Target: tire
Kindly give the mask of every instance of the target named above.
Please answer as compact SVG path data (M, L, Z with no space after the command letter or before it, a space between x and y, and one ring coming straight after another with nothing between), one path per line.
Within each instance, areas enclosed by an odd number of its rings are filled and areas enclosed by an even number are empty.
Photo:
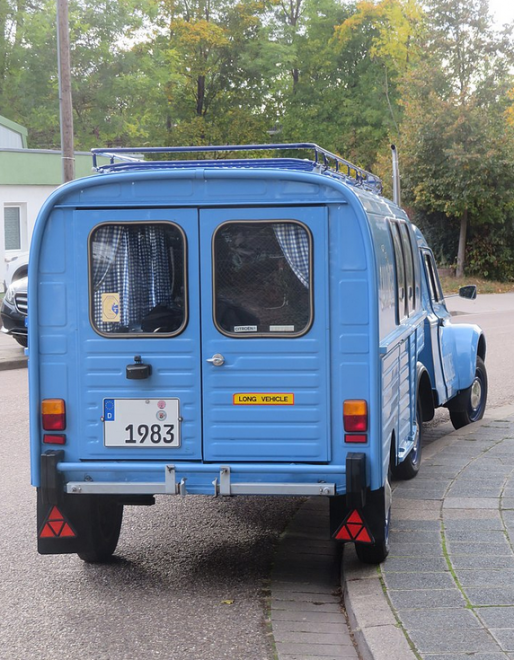
M391 515L391 492L390 483L388 477L384 489L383 523L382 538L378 540L372 545L355 542L355 551L358 558L362 563L376 565L382 563L388 555L390 550L390 542L389 538Z
M15 335L14 338L18 344L25 348L27 348L28 344L28 340L26 336L21 336Z
M456 397L454 402L450 402L449 408L450 418L455 429L461 428L469 424L482 419L486 407L488 388L488 384L487 373L484 362L478 355L477 358L475 376L472 384L465 390Z
M421 402L418 396L416 408L416 420L417 428L416 437L412 449L403 461L398 465L392 465L391 470L394 478L400 480L408 480L416 477L419 471L421 462L423 431Z
M89 528L89 538L88 549L77 553L80 559L88 563L102 563L110 561L118 543L121 528L123 513L123 506L113 499L105 496L91 496L89 511L89 518L88 522Z

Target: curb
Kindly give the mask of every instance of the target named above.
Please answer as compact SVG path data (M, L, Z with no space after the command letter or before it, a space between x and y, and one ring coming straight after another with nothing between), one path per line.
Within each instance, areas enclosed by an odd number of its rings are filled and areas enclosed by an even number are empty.
M26 357L20 357L20 358L5 360L0 360L0 371L10 370L23 368L27 368L28 358Z
M413 650L408 639L396 617L388 599L383 582L380 566L371 566L360 563L356 556L353 544L345 546L341 576L341 585L351 630L356 640L359 652L363 660L389 660L393 657L397 660L418 660L419 656ZM465 427L443 437L429 445L424 452L424 457L431 458L461 437ZM474 432L482 425L514 415L514 405L506 405L487 412L483 420L470 425Z

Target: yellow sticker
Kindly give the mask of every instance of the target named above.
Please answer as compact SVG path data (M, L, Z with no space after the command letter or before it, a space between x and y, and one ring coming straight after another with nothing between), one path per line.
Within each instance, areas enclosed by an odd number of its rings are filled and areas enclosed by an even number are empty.
M294 405L294 393L238 393L233 395L233 405Z
M119 293L102 293L102 322L118 322L120 317Z

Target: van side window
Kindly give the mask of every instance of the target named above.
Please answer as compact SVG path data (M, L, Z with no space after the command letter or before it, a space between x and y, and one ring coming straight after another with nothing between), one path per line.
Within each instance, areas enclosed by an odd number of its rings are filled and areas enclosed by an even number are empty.
M424 261L430 293L431 299L436 302L444 302L444 297L442 291L435 261L433 255L429 252L424 252Z
M396 269L397 295L397 322L399 323L408 316L407 290L406 275L402 245L399 228L397 222L393 221L389 221L390 229L394 248Z
M403 222L399 224L405 264L406 280L407 289L406 287L407 305L409 315L414 312L416 307L415 290L415 273L414 260L412 246L407 225Z
M102 335L111 336L143 335L166 336L177 334L185 327L187 313L185 284L186 262L186 249L185 236L179 227L169 222L151 223L121 223L103 224L94 229L89 240L90 296L90 317L94 329Z
M213 238L214 290L214 318L216 326L224 334L240 336L296 336L306 333L310 326L313 316L312 285L312 243L311 234L305 226L297 222L284 220L280 222L258 221L232 221L222 224L217 230Z

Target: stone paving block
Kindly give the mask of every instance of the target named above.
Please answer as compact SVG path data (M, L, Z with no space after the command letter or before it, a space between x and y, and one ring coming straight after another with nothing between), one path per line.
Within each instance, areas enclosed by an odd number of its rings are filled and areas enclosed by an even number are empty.
M391 523L391 533L416 531L418 530L426 532L440 531L441 525L438 520L397 519L393 511Z
M418 543L440 541L441 537L440 530L440 524L435 529L427 530L420 529L412 530L396 530L392 529L390 533L390 542L414 542Z
M460 569L456 571L457 579L463 588L472 587L492 586L490 587L503 586L506 584L514 584L514 569L492 570L481 571L471 570L464 570Z
M426 510L434 511L435 510L439 511L441 508L441 504L433 500L429 499L425 501L419 500L414 503L408 498L402 497L399 495L393 498L393 506L396 510L401 509L408 509L417 511Z
M485 629L467 628L462 630L456 629L423 630L417 629L408 630L409 637L422 654L439 653L462 653L469 654L472 658L476 652L498 652L502 650Z
M451 589L455 587L455 582L452 576L449 572L438 572L426 573L421 572L417 573L386 573L384 577L388 590L410 590L408 591L423 589L421 590L434 589Z
M439 609L407 610L402 610L399 616L403 625L408 631L417 630L433 631L444 630L446 631L454 629L462 630L467 629L483 629L483 625L470 609L461 608L447 609L437 608Z
M444 525L445 533L452 532L470 532L477 531L482 532L499 531L503 533L504 528L503 523L499 515L495 515L489 518L476 520L474 517L473 519L467 518L461 519L449 518L445 514Z
M478 509L459 509L445 508L443 516L445 523L449 520L464 520L468 519L473 520L501 520L499 507L494 508Z
M497 531L480 529L466 530L456 530L447 528L445 531L446 540L451 543L485 543L489 542L497 544L500 544L506 540L505 534L503 530L495 530Z
M448 566L445 557L426 557L422 558L402 557L395 557L389 556L381 566L382 573L397 572L401 572L407 574L413 572L436 572L448 570Z
M419 491L414 489L410 490L402 489L401 491L402 499L407 497L412 501L418 501L418 500L438 502L440 506L444 496L445 488L438 489L436 488L424 488ZM393 506L396 504L397 500L393 497Z
M485 498L499 498L502 491L502 484L492 484L488 486L484 485L477 487L470 486L463 484L457 483L449 489L447 497L462 497Z
M284 610L274 609L271 613L272 624L273 626L275 621L286 621L309 622L316 623L320 622L327 623L336 623L341 624L344 620L340 610L337 612L314 611Z
M306 621L284 621L274 620L272 625L274 636L277 631L281 633L288 632L330 633L340 633L343 631L348 634L346 623L343 619L339 623L333 622L324 622L320 621L316 622Z
M491 628L490 631L503 650L506 651L514 652L514 629L499 629Z
M451 560L452 565L456 569L462 568L467 569L491 569L514 568L514 557L505 555L495 556L489 555L485 556L475 555L452 555Z
M313 645L334 645L349 646L353 649L353 643L347 632L330 633L314 632L283 632L278 630L274 631L274 638L277 643L312 644Z
M320 593L310 593L300 592L293 589L285 590L287 589L276 589L273 586L273 601L293 601L307 603L311 603L316 605L328 603L332 603L339 604L340 598L332 594Z
M271 604L271 610L285 610L308 613L308 612L317 613L321 612L328 613L341 613L341 607L339 603L321 603L317 604L310 602L302 602L304 601L295 602L272 599Z
M388 594L395 609L397 610L418 608L454 608L465 607L466 602L458 588L441 590L436 589L430 590L389 591Z
M512 555L512 551L506 540L501 543L459 543L457 542L451 543L451 556L452 558L458 555L468 555L479 556L494 555L498 556L507 555Z
M337 584L330 585L324 584L315 584L307 582L303 582L296 580L293 584L289 581L282 581L278 579L273 582L273 593L286 592L290 592L312 594L318 594L333 595L338 586Z
M276 642L276 648L281 658L284 655L298 655L303 658L307 655L315 655L324 659L327 657L343 658L346 647L342 645L302 644L287 642Z
M442 547L440 543L401 543L392 543L391 546L390 555L394 557L404 556L419 557L432 557L443 556Z
M396 520L405 520L428 521L439 521L441 516L439 509L435 510L417 510L414 508L396 509L396 501L393 497L393 515Z
M478 607L474 609L476 613L488 628L507 628L514 629L514 603L513 605L504 607Z
M514 586L503 586L505 587L487 588L483 587L477 588L466 588L465 591L472 605L512 605L514 602Z
M443 516L446 509L498 509L498 498L486 498L464 497L448 497L444 499L443 508Z
M465 654L467 653L457 654L453 653L447 654L421 654L422 660L507 660L507 656L501 652L496 653L481 653Z
M513 510L514 508L514 497L503 497L500 501L501 509Z
M362 640L359 645L359 649L363 648L365 652L364 658L375 660L415 660L415 656L408 643L402 630L393 624L388 626L375 626L367 628L364 631L357 633L357 637Z

